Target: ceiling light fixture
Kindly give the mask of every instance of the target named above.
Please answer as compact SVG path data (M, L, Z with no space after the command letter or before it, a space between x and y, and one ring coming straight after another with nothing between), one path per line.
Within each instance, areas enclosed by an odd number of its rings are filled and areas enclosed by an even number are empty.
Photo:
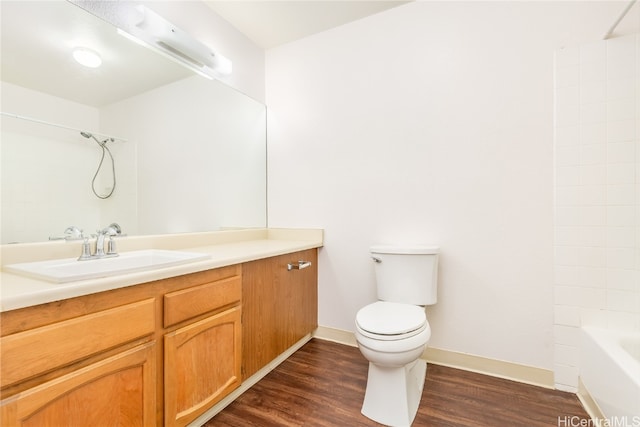
M102 63L101 57L95 52L89 49L81 47L73 50L73 58L79 63L84 66L91 68L95 68L99 67Z

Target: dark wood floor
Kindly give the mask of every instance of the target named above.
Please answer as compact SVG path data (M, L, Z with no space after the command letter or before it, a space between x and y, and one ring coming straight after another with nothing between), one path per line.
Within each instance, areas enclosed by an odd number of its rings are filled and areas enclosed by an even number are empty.
M225 409L206 423L205 427L328 426L375 426L380 425L363 416L360 411L366 385L368 363L356 348L325 341L313 339ZM460 370L430 364L420 407L413 426L499 426L528 427L570 425L582 425L579 420L589 418L575 395ZM559 418L572 421L559 423Z

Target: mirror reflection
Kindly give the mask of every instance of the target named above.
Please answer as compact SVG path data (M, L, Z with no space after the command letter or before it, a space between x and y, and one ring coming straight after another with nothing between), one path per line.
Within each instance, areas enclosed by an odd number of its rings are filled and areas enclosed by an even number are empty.
M224 228L266 227L266 113L265 106L218 81L208 80L155 53L119 35L114 27L68 1L1 1L2 83L1 164L2 182L1 243L41 241L61 237L69 226L81 227L87 236L113 222L120 224L124 235L209 231ZM96 51L103 64L96 68L82 66L73 59L72 50L80 46Z

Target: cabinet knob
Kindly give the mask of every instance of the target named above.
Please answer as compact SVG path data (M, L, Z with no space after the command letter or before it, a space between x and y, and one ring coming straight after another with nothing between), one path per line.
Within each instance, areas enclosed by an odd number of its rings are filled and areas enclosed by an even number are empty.
M295 270L300 270L311 266L312 265L311 261L305 261L301 260L296 263L288 263L287 265L287 269L288 271Z

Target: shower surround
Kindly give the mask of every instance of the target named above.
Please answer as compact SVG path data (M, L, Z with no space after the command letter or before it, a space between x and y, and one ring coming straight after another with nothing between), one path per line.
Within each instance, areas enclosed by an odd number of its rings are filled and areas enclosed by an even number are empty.
M640 34L634 34L556 51L555 76L555 143L554 262L554 370L556 387L563 390L577 391L580 365L580 328L585 326L627 331L640 331L640 140Z

